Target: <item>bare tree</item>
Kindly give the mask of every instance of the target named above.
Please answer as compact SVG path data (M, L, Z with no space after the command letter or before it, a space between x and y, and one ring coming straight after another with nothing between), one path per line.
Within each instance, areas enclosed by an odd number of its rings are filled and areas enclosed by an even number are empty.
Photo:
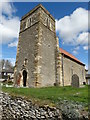
M1 60L0 61L0 77L1 79L3 75L2 71L4 68L5 64L5 60L3 59Z
M12 64L9 60L5 60L4 59L0 60L0 78L4 78L4 72L3 71L4 69L7 70L11 71L14 70L14 66Z
M7 69L13 69L14 67L11 62L11 61L3 59L1 60L0 61L0 70Z
M0 61L0 70L4 69L5 64L5 60L3 59L1 60Z
M5 63L5 69L13 69L13 67L12 63L8 60L6 60Z

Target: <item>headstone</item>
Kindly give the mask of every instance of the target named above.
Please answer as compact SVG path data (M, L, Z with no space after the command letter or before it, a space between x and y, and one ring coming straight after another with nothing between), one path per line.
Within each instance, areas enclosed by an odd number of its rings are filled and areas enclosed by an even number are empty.
M79 79L78 75L74 74L72 77L72 87L76 87L79 88Z

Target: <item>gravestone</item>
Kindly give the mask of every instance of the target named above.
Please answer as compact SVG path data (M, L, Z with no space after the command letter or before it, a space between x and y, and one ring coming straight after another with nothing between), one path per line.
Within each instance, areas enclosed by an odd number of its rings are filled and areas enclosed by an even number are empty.
M74 74L72 77L72 87L76 87L79 88L79 79L78 75Z

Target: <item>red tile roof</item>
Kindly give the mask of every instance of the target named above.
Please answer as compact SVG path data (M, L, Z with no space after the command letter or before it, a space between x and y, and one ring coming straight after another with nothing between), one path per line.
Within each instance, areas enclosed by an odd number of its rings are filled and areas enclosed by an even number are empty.
M73 60L80 64L84 65L85 67L85 64L80 61L74 56L61 48L59 48L60 52Z

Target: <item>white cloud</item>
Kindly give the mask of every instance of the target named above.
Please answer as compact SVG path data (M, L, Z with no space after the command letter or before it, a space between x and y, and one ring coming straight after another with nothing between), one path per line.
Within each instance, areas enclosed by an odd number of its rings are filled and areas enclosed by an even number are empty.
M0 2L0 14L4 14L10 16L12 16L12 13L16 12L16 10L12 3L8 3L11 1L9 0L5 0L5 2L1 1L3 2Z
M1 44L6 44L11 42L15 39L17 39L19 34L19 30L20 22L19 17L13 15L14 12L16 12L16 10L12 3L6 2L2 2L2 4L0 6L2 6L2 10L0 7L0 13L2 12L2 14L0 14L0 28L1 29L0 34L0 44L3 43Z
M88 66L89 65L85 64L85 69L88 70Z
M79 48L80 50L80 46L76 46L73 50L72 53L75 55L79 54L78 53Z
M8 47L17 47L18 41L15 41L10 43L9 42Z
M88 43L88 37L89 33L88 32L84 32L80 34L79 35L76 40L76 44L85 45L89 44Z
M78 53L77 50L73 50L72 54L73 53L75 55L79 54Z
M78 46L73 49L78 50L81 48Z
M84 46L88 44L88 34L90 34L86 31L88 31L88 10L87 10L83 8L77 8L70 16L66 16L58 20L56 20L56 31L60 32L59 33L60 38L61 38L64 43L64 44L71 45L76 45L74 46L79 45L83 45L81 46L85 45Z
M88 46L83 46L84 51L85 50L88 50Z

